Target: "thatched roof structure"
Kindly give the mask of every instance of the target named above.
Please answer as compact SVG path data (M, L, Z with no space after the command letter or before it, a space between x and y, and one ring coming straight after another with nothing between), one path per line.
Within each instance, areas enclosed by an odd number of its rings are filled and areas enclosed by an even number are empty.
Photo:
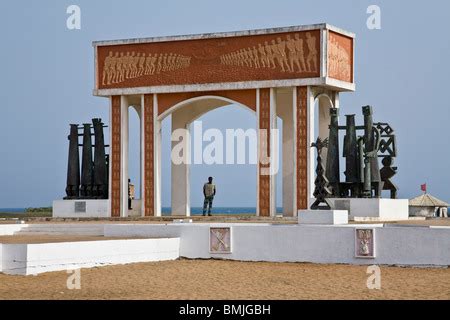
M438 199L427 193L424 194L419 196L415 198L409 200L409 206L426 207L447 207L450 205L449 204L443 201Z

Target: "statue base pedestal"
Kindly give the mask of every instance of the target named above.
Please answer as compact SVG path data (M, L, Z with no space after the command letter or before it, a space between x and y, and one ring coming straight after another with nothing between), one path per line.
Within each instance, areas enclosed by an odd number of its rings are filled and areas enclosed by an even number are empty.
M348 224L348 210L298 210L298 224L318 224L337 225Z
M52 216L55 218L110 218L109 199L103 199L101 200L57 200L53 201L53 211Z
M409 203L407 199L394 199L372 198L331 198L330 200L333 204L332 208L336 210L348 210L350 220L361 221L391 221L408 220L409 214Z

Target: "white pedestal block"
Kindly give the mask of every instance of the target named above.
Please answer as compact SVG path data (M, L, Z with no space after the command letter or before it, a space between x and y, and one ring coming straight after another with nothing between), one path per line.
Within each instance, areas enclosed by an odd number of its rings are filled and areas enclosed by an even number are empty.
M110 217L109 203L108 199L100 200L57 200L53 201L53 212L52 216L56 218L105 218Z
M298 224L320 224L339 225L348 223L348 210L298 210Z
M139 199L133 199L132 202L132 210L128 210L128 217L141 217L142 215L141 208L142 204L142 201Z
M357 221L389 221L408 220L409 212L409 204L407 199L392 199L372 198L368 199L362 198L354 198L344 199L335 198L330 199L333 204L333 209L338 210L348 210L350 219Z

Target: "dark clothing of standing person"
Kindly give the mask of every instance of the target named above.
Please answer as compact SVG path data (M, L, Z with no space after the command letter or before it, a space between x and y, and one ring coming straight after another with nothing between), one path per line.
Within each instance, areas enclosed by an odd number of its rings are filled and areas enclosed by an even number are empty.
M208 208L208 216L211 216L212 205L214 198L216 194L216 188L214 184L212 183L213 179L212 177L208 177L208 182L204 184L203 191L204 197L203 214L204 217Z
M128 179L128 209L131 210L132 210L132 200L133 200L135 196L135 191L133 183L132 185L130 179Z

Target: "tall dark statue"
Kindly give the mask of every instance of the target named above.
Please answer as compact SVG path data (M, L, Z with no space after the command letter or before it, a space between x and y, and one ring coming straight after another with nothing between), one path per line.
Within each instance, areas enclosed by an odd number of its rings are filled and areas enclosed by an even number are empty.
M344 138L344 148L343 155L346 160L346 166L345 175L347 183L355 183L359 182L359 168L358 145L356 132L355 119L355 115L353 114L351 115L346 115L346 134Z
M377 138L374 133L379 131L374 128L372 114L373 116L372 107L370 106L365 106L362 108L364 117L364 132L365 166L369 172L369 173L365 172L365 184L370 186L370 190L365 186L364 190L365 194L364 197L372 197L372 186L374 186L375 192L375 197L380 197L381 193L380 186L381 181L377 154L378 148L377 142L379 142L379 132ZM367 179L370 175L370 179ZM370 196L368 193L370 192Z
M80 194L82 198L90 198L94 195L92 193L93 185L93 170L92 151L91 128L91 124L84 124L83 141L82 167Z
M69 144L68 164L67 175L66 195L68 195L63 199L75 199L79 197L80 173L79 157L78 138L78 124L70 124L70 135L68 136Z
M365 149L367 153L375 150L376 146L376 138L374 134L373 117L373 112L371 106L363 106L364 123L364 127ZM373 157L370 162L371 164L371 182L380 182L379 166L377 157Z
M396 197L398 188L390 179L396 174L397 168L392 166L393 161L397 154L396 145L396 138L393 128L386 122L373 123L372 115L372 106L363 106L362 110L364 118L364 126L355 126L355 115L346 115L346 126L338 126L338 109L330 109L331 121L330 119L326 172L326 183L331 190L333 197L340 198L353 197L364 198L380 197L383 190L390 190L392 199ZM343 156L346 160L345 178L345 182L340 182L339 159L339 130L345 130ZM379 170L378 158L382 158L383 168ZM324 180L318 175L319 180ZM320 167L316 170L320 171Z
M92 193L95 198L100 199L108 199L108 183L107 170L104 139L103 126L101 119L93 119L94 134L95 138L94 157L94 176L93 191Z
M397 167L393 167L394 159L397 155L396 138L394 130L388 123L377 123L375 124L381 135L378 157L382 158L382 162L383 166L380 171L381 180L383 185L382 189L390 191L390 197L396 200L397 196L398 187L393 183L391 179L397 172Z
M106 154L105 158L106 166L106 187L107 185L106 198L110 197L109 196L109 168L110 158L109 154Z
M393 162L393 158L391 156L387 156L383 158L382 162L383 166L380 171L381 178L383 182L383 190L386 190L390 191L390 197L391 199L395 199L397 198L397 194L398 188L391 180L391 179L397 172L397 167L392 167Z
M340 180L339 157L339 130L338 117L339 113L337 108L330 108L330 123L329 130L328 145L326 167L326 176L332 189L332 195L339 197L340 195L339 188Z
M311 147L315 147L317 151L317 163L316 170L315 189L313 194L316 200L311 206L311 210L331 210L331 205L327 197L331 196L331 190L330 190L328 181L326 177L322 162L321 152L323 148L328 146L328 138L323 141L318 137L315 143L312 143Z

